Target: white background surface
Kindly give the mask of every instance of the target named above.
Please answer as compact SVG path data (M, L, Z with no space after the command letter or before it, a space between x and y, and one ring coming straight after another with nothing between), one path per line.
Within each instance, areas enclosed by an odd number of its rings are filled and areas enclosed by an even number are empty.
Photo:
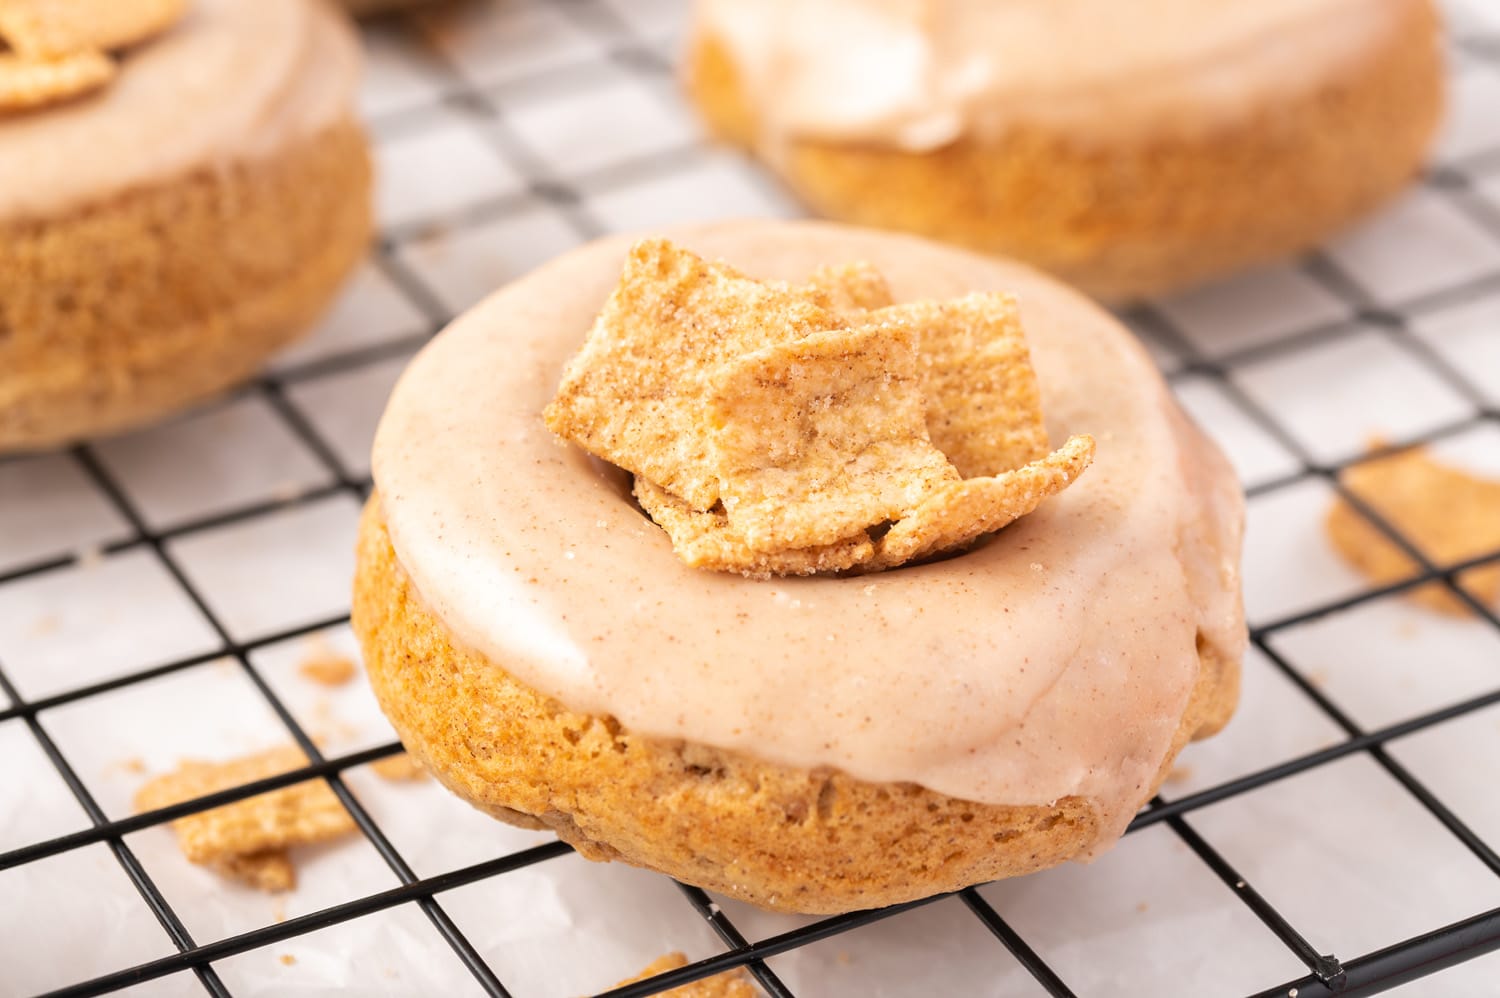
M39 710L36 721L107 819L123 818L143 777L185 757L224 758L287 741L287 729L220 634L248 648L247 661L330 759L394 740L362 681L330 691L297 674L315 639L354 651L345 625L352 544L371 431L394 379L425 335L490 290L593 234L706 218L799 213L775 182L735 154L705 145L666 68L680 43L681 4L664 0L511 1L372 30L362 104L376 139L384 246L357 275L314 336L272 362L267 381L170 423L79 451L0 462L0 669L29 702L176 662L166 674ZM1366 591L1328 545L1321 524L1332 495L1328 480L1302 469L1352 458L1376 431L1395 442L1438 431L1448 459L1500 475L1500 428L1472 417L1500 401L1500 19L1487 0L1469 0L1453 21L1489 48L1454 47L1454 108L1436 158L1474 183L1428 182L1319 254L1156 303L1131 316L1193 415L1222 443L1251 493L1245 574L1250 621L1264 627ZM1190 813L1186 820L1315 946L1347 959L1500 904L1500 882L1369 754L1356 754ZM982 888L980 893L1078 995L1238 995L1302 976L1307 971L1166 822L1135 832L1099 861ZM1342 742L1346 733L1297 683L1302 681L1367 731L1500 688L1500 631L1480 620L1441 617L1386 596L1270 632L1267 643L1286 669L1257 649L1247 657L1243 706L1223 736L1189 749L1162 795L1178 798ZM667 879L567 855L436 895L438 904L515 996L572 996L604 988L673 948L702 959L724 947ZM0 872L0 995L24 994L128 967L175 951L108 847L99 843ZM770 959L769 964L799 996L1032 995L1039 986L957 897ZM482 993L421 909L408 903L219 961L214 970L234 995ZM228 885L183 860L166 828L129 833L124 842L200 945L396 886L400 879L363 836L297 853L300 887L276 898ZM430 783L391 784L356 766L345 782L417 877L435 876L549 841L485 819ZM1391 742L1388 753L1492 846L1499 846L1500 708L1488 708ZM0 853L90 826L89 818L21 717L0 720ZM1410 994L1500 994L1500 958L1490 957L1407 989ZM731 921L753 941L808 922L720 900ZM192 974L177 974L126 992L141 995L203 994ZM1469 391L1433 371L1423 345L1464 375ZM1380 314L1410 315L1408 335ZM161 543L142 541L132 515Z

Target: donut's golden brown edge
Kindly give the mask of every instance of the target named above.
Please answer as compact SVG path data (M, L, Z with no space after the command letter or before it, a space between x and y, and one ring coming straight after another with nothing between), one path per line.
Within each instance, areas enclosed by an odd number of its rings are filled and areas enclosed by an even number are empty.
M887 905L1046 868L1078 855L1095 837L1094 816L1085 800L1069 797L1048 806L994 806L963 801L910 784L861 782L833 769L799 770L694 743L643 737L624 729L613 718L576 713L517 680L496 663L455 643L448 629L427 610L396 559L376 494L365 508L359 532L353 618L375 694L407 748L453 793L497 818L526 827L550 829L589 859L628 861L769 909L820 914ZM1150 799L1186 741L1216 733L1228 719L1238 698L1239 666L1199 640L1200 671L1175 737L1152 786L1141 788L1140 801Z
M1443 101L1440 22L1431 2L1406 3L1407 24L1345 74L1266 107L1255 117L1207 133L1176 137L1166 131L1084 145L1058 130L1029 125L1009 131L1002 143L967 138L931 152L915 153L868 144L789 139L778 157L778 168L790 186L820 215L849 222L918 233L971 248L1024 259L1101 298L1122 299L1183 286L1304 249L1369 211L1408 183L1418 170L1439 119ZM685 73L690 94L716 133L732 143L753 149L759 134L757 95L747 92L726 45L702 32L691 43Z

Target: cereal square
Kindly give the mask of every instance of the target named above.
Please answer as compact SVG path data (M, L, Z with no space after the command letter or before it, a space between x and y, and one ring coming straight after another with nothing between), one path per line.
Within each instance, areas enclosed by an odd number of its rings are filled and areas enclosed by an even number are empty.
M819 334L758 350L728 363L709 388L707 410L727 521L756 551L775 551L834 543L913 509L937 486L958 481L956 470L927 438L926 409L917 376L917 364L910 327L890 323Z
M1020 322L1017 301L1009 294L974 294L949 302L922 302L886 309L871 315L871 321L894 321L913 328L919 364L919 374L927 404L927 425L933 443L947 456L964 478L992 475L1019 468L1044 456L1049 449L1040 406L1040 391Z
M570 362L557 395L545 413L549 428L599 456L648 479L702 511L719 500L719 482L704 425L707 375L722 363L755 349L844 325L840 319L787 290L748 279L724 264L707 262L663 239L642 240L631 251L620 283L604 307L582 351Z

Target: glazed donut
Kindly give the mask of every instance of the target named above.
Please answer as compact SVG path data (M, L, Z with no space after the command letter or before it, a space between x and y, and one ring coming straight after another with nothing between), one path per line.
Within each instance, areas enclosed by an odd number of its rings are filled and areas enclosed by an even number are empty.
M1226 461L1182 415L1142 348L1108 313L1032 270L902 236L815 223L737 223L670 234L689 248L762 279L798 280L827 262L866 261L887 277L896 302L1002 289L1018 296L1052 440L1087 431L1099 438L1096 462L1068 491L962 556L868 576L753 579L692 569L676 559L665 534L639 513L620 474L547 432L541 413L620 272L630 241L616 237L578 249L496 293L452 324L411 363L391 397L373 448L375 489L360 530L353 620L377 697L408 749L456 794L497 817L551 829L590 859L623 859L769 908L822 913L892 903L1092 855L1115 841L1188 739L1217 731L1233 710L1245 637L1238 578L1242 499Z
M830 218L912 232L1033 262L1096 296L1116 299L1168 290L1309 247L1383 201L1414 176L1432 136L1443 101L1439 22L1430 0L1152 0L1134 3L1082 0L699 0L686 69L688 90L717 133L763 157L813 210Z
M359 51L345 15L311 0L195 0L180 23L122 53L113 79L87 96L0 117L0 451L50 446L125 429L166 414L246 378L271 353L310 327L365 250L370 226L370 170L367 142L353 110Z

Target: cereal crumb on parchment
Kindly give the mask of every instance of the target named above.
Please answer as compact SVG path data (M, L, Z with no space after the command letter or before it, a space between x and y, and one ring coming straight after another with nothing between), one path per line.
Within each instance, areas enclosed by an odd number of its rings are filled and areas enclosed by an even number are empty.
M1358 463L1340 473L1340 483L1439 567L1489 554L1500 547L1500 481L1483 478L1433 458L1427 448L1416 448ZM1375 584L1384 585L1415 575L1418 565L1344 498L1337 498L1327 513L1325 528L1334 549ZM1481 602L1492 606L1500 596L1500 564L1491 563L1458 574L1457 582ZM1441 583L1431 583L1406 591L1409 599L1429 609L1453 615L1468 615L1471 609ZM1383 441L1374 440L1371 449L1383 447Z
M133 756L108 764L104 771L106 775L112 775L117 772L133 775L144 775L147 771L147 767L143 759Z
M222 876L260 890L277 893L295 887L296 875L288 851L291 847L325 841L355 832L356 826L328 784L321 779L312 779L173 820L171 824L186 859L214 870ZM309 760L299 747L289 745L226 761L184 760L175 771L150 779L135 795L134 806L138 812L150 811L236 787L308 765Z
M341 686L353 680L358 672L358 667L350 657L320 648L305 657L298 666L298 671L301 676L318 684L329 687Z
M758 993L741 967L729 971L661 992L658 998L755 998ZM671 952L655 960L636 975L616 983L615 987L635 983L684 966L689 962L682 952Z

